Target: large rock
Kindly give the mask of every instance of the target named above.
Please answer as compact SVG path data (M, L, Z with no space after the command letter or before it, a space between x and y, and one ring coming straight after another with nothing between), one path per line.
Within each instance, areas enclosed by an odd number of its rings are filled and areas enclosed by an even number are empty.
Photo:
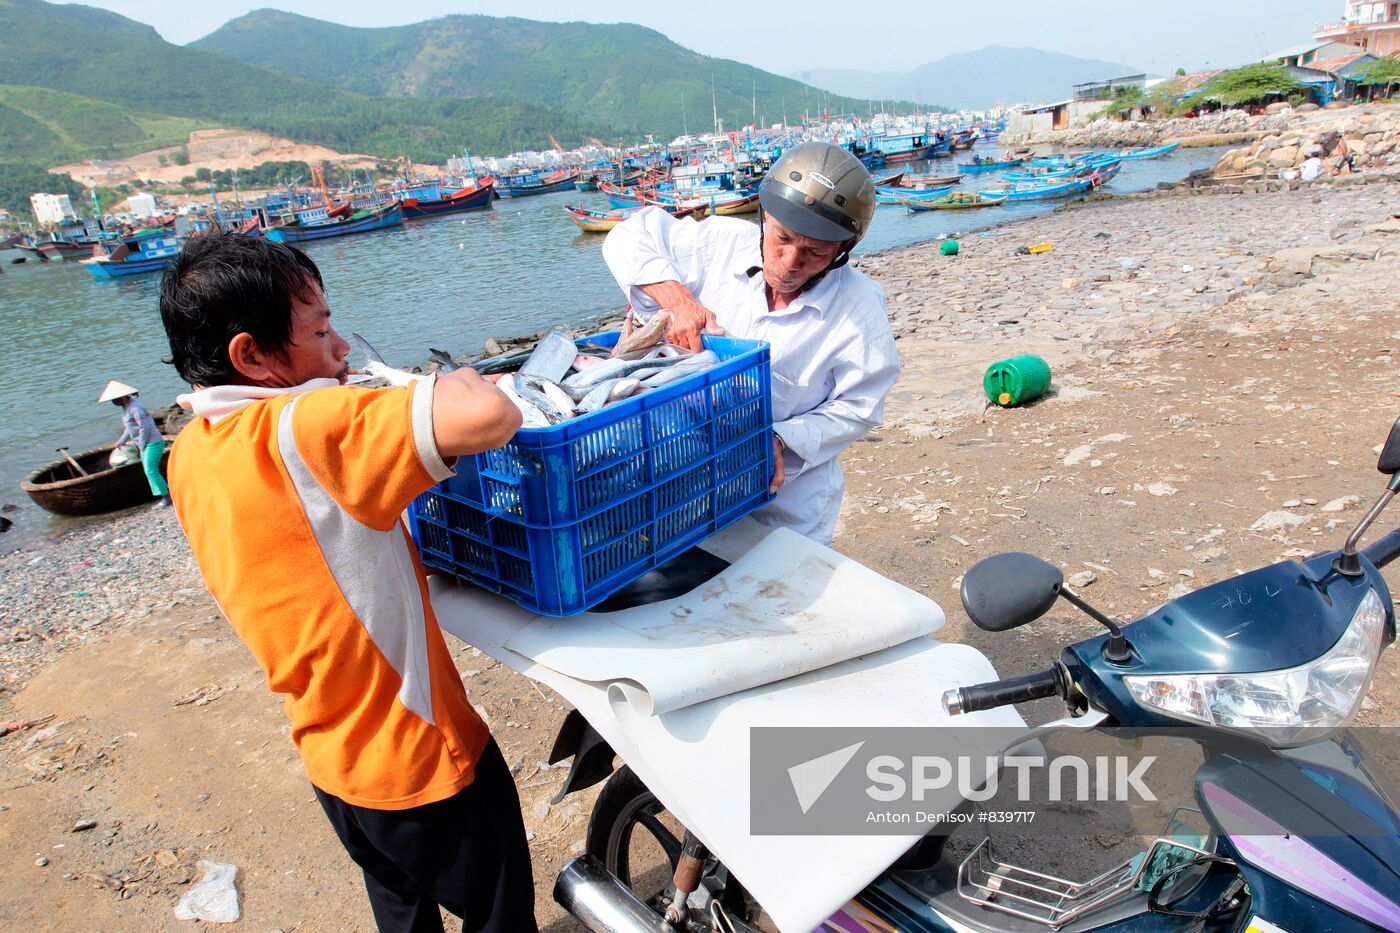
M1352 154L1357 156L1361 156L1367 154L1367 147L1364 141L1358 138L1352 138L1347 140L1347 145Z
M1299 148L1299 155L1304 159L1316 157L1321 158L1325 153L1323 147L1319 144L1315 142L1311 142Z
M1265 106L1265 115L1274 115L1286 113L1292 110L1292 105L1286 102L1276 102Z
M1294 166L1298 153L1298 148L1295 146L1284 146L1276 149L1268 156L1267 161L1270 166L1276 168L1282 168Z

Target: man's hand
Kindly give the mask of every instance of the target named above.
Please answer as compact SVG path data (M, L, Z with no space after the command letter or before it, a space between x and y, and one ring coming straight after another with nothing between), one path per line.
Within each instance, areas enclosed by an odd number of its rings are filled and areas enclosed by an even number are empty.
M785 448L775 432L773 436L774 460L774 470L769 489L770 494L776 494L785 482L785 466L783 455Z
M703 349L701 334L723 335L727 332L718 325L715 314L699 302L688 288L675 280L640 286L640 290L673 316L667 335L667 342L697 352Z

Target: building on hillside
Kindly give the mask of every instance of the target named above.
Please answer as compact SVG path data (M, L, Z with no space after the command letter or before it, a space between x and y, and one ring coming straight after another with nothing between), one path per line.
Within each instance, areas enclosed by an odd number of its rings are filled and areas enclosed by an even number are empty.
M31 208L38 223L42 225L58 225L78 220L79 216L73 207L69 196L65 194L36 193L30 196Z
M1073 86L1074 99L1099 101L1113 98L1118 90L1142 89L1147 82L1146 73L1114 78L1102 81L1081 83Z
M156 216L159 212L155 196L148 193L140 193L129 196L126 202L128 212L139 218L148 218Z
M1385 0L1379 3L1368 0L1347 0L1343 19L1337 22L1316 25L1313 33L1315 40L1347 44L1361 49L1379 57L1400 53L1400 0ZM1326 57L1336 57L1329 53Z
M1296 67L1310 67L1314 61L1331 59L1355 53L1355 46L1342 42L1327 40L1315 40L1310 42L1275 51L1263 57L1261 61Z
M1365 76L1364 71L1367 66L1379 59L1374 54L1354 50L1352 54L1324 60L1316 60L1308 67L1329 74L1334 78L1335 84L1334 95L1339 98L1350 99L1357 97L1361 92L1361 83Z
M1076 128L1087 125L1092 115L1105 109L1111 102L1106 98L1090 99L1072 98L1067 100L1052 103L1027 106L1008 112L1005 133L1009 137L1029 136L1054 130Z

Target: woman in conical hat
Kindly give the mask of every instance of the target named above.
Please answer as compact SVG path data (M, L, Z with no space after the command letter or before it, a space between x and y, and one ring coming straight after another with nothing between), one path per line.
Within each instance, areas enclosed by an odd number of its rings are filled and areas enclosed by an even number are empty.
M167 484L160 472L160 465L165 446L165 441L151 415L137 400L138 390L117 380L110 380L98 399L98 403L109 401L121 408L124 428L117 442L118 448L129 441L135 443L140 451L142 463L153 494L161 498L152 508L159 509L167 508L171 503Z

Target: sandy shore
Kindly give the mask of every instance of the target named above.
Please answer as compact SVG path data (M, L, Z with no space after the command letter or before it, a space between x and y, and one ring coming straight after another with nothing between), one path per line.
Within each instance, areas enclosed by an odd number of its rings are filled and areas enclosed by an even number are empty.
M904 364L883 429L845 454L849 488L836 545L883 574L932 595L950 615L943 639L976 644L1008 675L1041 667L1065 641L1093 634L1092 624L1059 610L1028 628L992 637L970 627L957 605L956 580L979 557L1010 548L1036 551L1085 578L1084 592L1109 611L1133 617L1174 596L1264 563L1339 545L1363 501L1380 492L1372 451L1399 410L1394 357L1400 322L1394 295L1400 280L1400 183L1376 176L1296 190L1180 194L1089 203L965 240L955 259L926 244L868 257L859 263L885 286ZM237 863L245 924L261 930L371 929L363 888L312 799L275 696L204 592L173 517L143 510L0 558L0 719L38 722L0 740L0 922L11 929L78 926L131 931L179 927L170 912L200 857ZM540 919L550 931L574 930L548 897L554 873L581 845L592 793L550 806L564 772L541 766L564 709L558 699L462 645L453 645L462 674L516 772L535 860ZM986 411L979 380L988 362L1027 351L1047 357L1055 371L1055 394L1025 408ZM1399 698L1394 650L1384 660L1362 721L1392 723ZM1053 242L1049 253L1018 256L1017 246ZM73 833L75 821L91 819L97 827Z

